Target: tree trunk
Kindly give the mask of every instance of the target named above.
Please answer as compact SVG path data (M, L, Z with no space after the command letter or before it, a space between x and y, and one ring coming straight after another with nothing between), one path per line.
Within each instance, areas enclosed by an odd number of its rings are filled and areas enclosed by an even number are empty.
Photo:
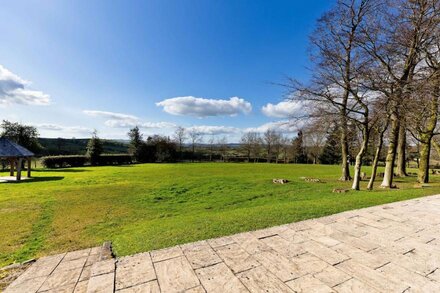
M340 136L341 144L342 166L342 172L341 176L339 180L342 181L347 181L351 180L349 165L348 158L348 152L349 146L348 148L347 127L347 120L345 116L345 111L344 109L344 114L341 114L341 138Z
M438 155L439 157L440 155L440 144L438 143L437 142L435 139L432 139L431 143L432 145L435 149Z
M355 170L352 187L353 190L360 190L361 173L362 163L363 158L366 152L368 146L369 136L369 132L368 125L366 124L365 123L362 130L362 134L363 138L361 147L356 157L355 166Z
M418 182L421 183L429 183L429 169L430 157L431 141L431 137L425 137L419 142L421 142L420 151L420 159L418 177Z
M382 150L383 142L383 137L386 130L386 128L385 128L380 132L378 145L377 145L375 154L372 167L372 171L371 175L370 180L367 187L368 190L373 190L373 187L374 183L377 173L377 169L381 151Z
M399 119L396 114L393 114L391 118L391 128L389 138L388 153L387 151L385 170L384 177L381 186L383 188L392 188L393 186L394 166L396 155L397 143L400 125Z
M399 129L398 139L397 152L396 171L396 175L400 177L405 177L407 176L406 167L406 131L405 122L403 121L400 126Z
M419 183L429 183L429 169L430 157L431 145L434 134L435 129L437 125L438 115L438 97L433 97L431 107L431 115L429 119L426 124L426 127L423 132L420 133L420 144L421 142L420 151L420 161L419 166L418 179Z

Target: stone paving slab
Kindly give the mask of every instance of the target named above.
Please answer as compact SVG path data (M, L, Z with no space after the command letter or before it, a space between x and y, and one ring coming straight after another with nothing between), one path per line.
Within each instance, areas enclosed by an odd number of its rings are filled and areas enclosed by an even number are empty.
M103 248L98 247L41 258L7 288L5 292L73 292L77 293L94 292L124 293L133 292L185 292L189 293L226 292L440 292L440 195L422 198L340 213L335 215L219 238L206 240L114 259L102 259Z

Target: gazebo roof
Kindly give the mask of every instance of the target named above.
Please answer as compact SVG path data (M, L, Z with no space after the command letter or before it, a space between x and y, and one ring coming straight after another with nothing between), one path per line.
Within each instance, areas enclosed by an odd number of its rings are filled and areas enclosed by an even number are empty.
M25 148L5 138L0 138L0 157L6 158L11 157L31 157L35 154Z

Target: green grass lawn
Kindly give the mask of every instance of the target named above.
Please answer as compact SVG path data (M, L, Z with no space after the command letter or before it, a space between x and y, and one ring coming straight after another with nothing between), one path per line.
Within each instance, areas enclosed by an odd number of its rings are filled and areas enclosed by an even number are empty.
M35 180L29 182L0 184L0 266L44 255L98 245L107 240L112 240L115 252L118 256L170 246L181 243L236 233L354 209L432 194L440 193L440 177L433 177L431 187L421 189L414 188L415 177L395 181L400 189L353 192L339 194L331 193L334 187L348 188L349 184L336 181L340 172L338 166L302 165L196 163L192 164L150 164L115 167L93 167L56 170L38 170L34 172ZM326 183L310 183L300 180L301 176L321 178ZM272 178L286 178L293 181L285 185L276 185L271 182Z

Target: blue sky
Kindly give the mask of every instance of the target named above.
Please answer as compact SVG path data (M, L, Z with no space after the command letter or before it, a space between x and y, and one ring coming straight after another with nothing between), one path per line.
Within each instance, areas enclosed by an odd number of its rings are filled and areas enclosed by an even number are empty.
M0 13L0 34L2 38L0 49L0 118L36 125L43 137L88 137L91 130L96 129L103 138L126 138L127 130L135 124L141 125L145 135L156 133L171 134L176 126L193 127L206 134L226 135L235 142L243 131L252 130L262 131L270 126L292 133L294 127L279 123L287 120L289 112L301 110L295 105L283 103L284 88L273 84L284 81L287 75L306 81L308 77L308 35L312 32L316 19L334 3L328 0L290 1L193 0L107 1L73 1L16 0L2 2Z

